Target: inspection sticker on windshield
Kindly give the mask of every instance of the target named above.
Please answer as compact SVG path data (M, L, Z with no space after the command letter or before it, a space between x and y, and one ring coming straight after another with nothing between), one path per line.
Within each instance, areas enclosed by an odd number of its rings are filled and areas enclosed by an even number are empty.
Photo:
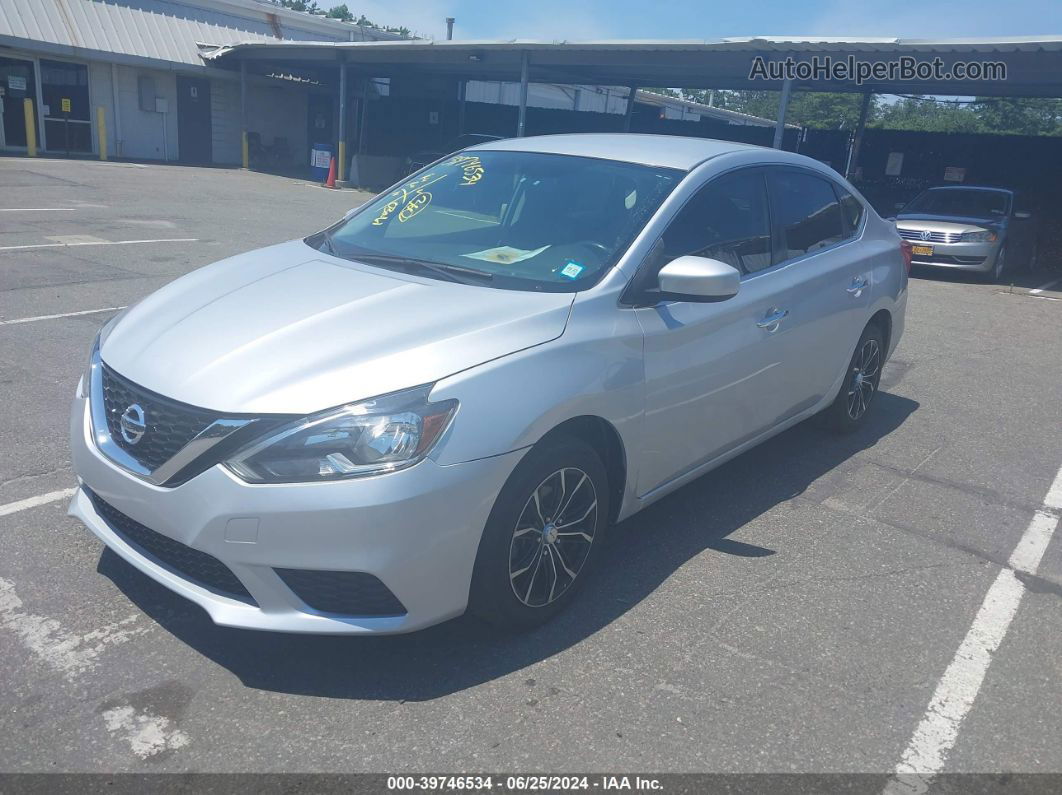
M584 270L585 267L573 261L569 260L565 266L560 270L560 274L570 279L574 279L578 277L580 273Z
M524 250L508 246L502 246L462 255L466 257L501 264L513 264L533 257L548 249L549 244L540 248L532 250Z

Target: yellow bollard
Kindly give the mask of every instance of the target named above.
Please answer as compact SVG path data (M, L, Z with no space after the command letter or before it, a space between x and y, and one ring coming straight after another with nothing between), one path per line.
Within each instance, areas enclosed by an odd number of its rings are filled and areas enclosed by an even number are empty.
M249 169L249 160L248 137L245 129L242 133L242 168L245 170Z
M26 132L27 150L28 157L36 157L37 153L35 123L33 100L28 97L24 99L24 112Z
M98 140L99 148L99 159L105 162L108 158L107 149L107 136L104 107L98 105L97 110Z

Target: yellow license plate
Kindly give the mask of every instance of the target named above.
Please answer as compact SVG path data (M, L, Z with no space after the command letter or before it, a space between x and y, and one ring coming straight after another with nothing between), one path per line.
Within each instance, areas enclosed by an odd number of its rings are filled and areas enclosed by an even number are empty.
M933 256L933 247L925 245L912 245L912 254L920 256Z

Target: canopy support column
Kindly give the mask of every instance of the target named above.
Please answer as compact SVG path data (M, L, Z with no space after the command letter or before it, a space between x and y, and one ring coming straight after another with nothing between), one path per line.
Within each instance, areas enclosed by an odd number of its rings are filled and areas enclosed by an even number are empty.
M529 73L529 56L526 50L521 55L521 69L520 92L517 131L517 137L525 137Z
M246 61L241 59L240 64L240 91L241 113L241 142L242 168L246 170L249 169L249 147L248 142L247 119L246 82Z
M844 173L845 178L849 178L858 168L858 159L869 111L872 96L871 92L863 93L857 125L855 130Z
M347 118L348 114L347 101L348 90L347 81L347 64L340 60L339 69L339 109L337 155L337 174L336 179L337 187L347 187L347 165L346 154L347 132Z
M467 81L461 79L458 83L458 110L457 131L458 137L465 133Z
M629 88L629 94L625 114L623 129L624 132L630 132L633 113L637 91L637 85L632 84Z
M784 79L782 87L779 102L778 111L772 147L776 149L781 149L783 141L785 126L785 120L792 89L792 81L789 79Z

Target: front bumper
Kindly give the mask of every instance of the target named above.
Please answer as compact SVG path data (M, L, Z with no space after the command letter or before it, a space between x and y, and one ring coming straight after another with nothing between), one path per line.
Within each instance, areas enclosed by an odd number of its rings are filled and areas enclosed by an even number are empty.
M410 468L385 475L330 483L267 485L247 484L218 465L172 489L153 485L117 467L99 452L91 439L88 399L76 398L71 417L72 460L80 485L68 510L123 559L158 582L204 608L217 625L275 631L338 634L393 633L413 631L464 613L467 604L470 580L481 534L496 496L524 451L443 467L428 459ZM362 616L322 612L307 605L285 582L275 569L368 573L383 583L407 610L404 615ZM216 558L233 573L252 598L245 601L203 586L138 545L100 513L92 494L130 519L162 536Z
M985 273L992 271L1001 246L999 241L994 242L970 243L925 243L933 248L933 256L912 255L912 265ZM908 240L915 246L923 244L915 240Z

